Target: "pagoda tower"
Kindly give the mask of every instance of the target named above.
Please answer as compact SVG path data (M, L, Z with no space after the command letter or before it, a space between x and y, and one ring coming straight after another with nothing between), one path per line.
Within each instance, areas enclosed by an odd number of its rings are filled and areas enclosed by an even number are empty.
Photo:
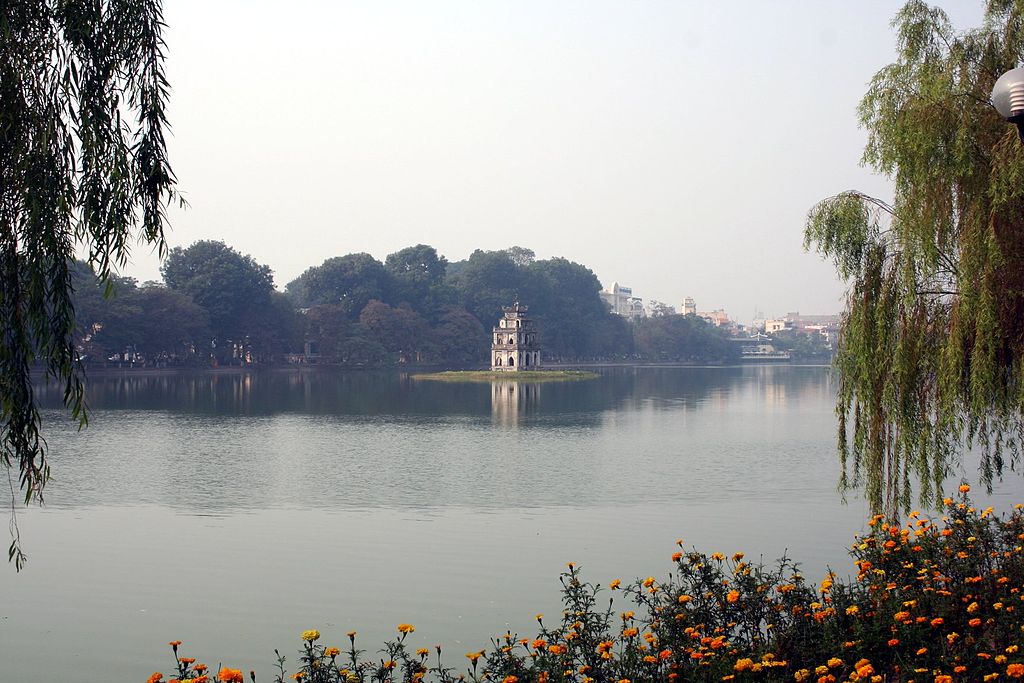
M509 307L503 307L504 316L493 329L492 340L491 371L513 372L527 370L539 369L541 365L540 347L537 340L537 334L534 321L526 317L527 307L517 302Z

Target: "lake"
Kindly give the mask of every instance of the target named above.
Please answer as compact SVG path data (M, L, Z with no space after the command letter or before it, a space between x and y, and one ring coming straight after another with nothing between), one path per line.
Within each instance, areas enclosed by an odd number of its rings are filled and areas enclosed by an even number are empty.
M867 506L855 495L844 505L836 491L834 380L826 367L779 366L702 368L601 368L597 381L535 384L455 384L415 381L406 374L301 370L96 376L89 382L90 426L80 434L59 409L60 394L53 386L40 388L53 474L45 507L19 510L18 519L30 562L20 575L10 566L0 586L0 670L4 679L143 680L154 670L171 671L170 640L184 640L182 654L271 677L275 646L294 663L301 630L319 628L327 644L345 645L345 631L359 630L359 646L373 653L402 621L414 624L413 647L443 644L450 667L507 628L532 636L535 613L560 614L558 574L572 560L595 582L668 574L677 537L696 548L774 560L785 553L800 561L812 581L832 567L845 577L851 566L844 549L865 523ZM1024 480L1011 473L990 498L1001 508L1024 499Z

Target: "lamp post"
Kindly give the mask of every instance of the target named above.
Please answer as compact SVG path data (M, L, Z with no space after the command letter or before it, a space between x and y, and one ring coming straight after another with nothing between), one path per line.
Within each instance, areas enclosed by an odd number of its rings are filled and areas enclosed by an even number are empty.
M1018 67L1005 72L996 82L991 93L991 101L997 110L1007 121L1016 125L1020 138L1024 143L1024 67Z

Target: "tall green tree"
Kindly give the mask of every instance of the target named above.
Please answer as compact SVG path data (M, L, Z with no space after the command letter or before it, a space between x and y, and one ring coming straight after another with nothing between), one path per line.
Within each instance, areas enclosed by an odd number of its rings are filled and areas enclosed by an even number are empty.
M74 342L75 323L70 267L77 249L82 248L102 279L109 280L113 267L126 264L132 241L138 238L164 251L165 208L175 195L173 174L167 160L165 137L168 86L164 74L163 20L160 1L96 2L81 0L6 1L0 4L0 326L0 463L19 470L19 486L26 502L41 498L49 473L39 413L33 397L31 369L38 362L64 389L64 401L74 417L85 423L81 370ZM8 554L20 570L24 559L16 532Z
M229 342L233 345L259 333L268 326L267 313L271 306L274 290L272 272L268 266L257 263L251 256L242 254L222 242L205 240L196 242L186 248L177 247L171 250L160 269L168 288L188 294L193 301L207 311L218 354L228 349Z
M297 278L287 284L286 291L297 307L303 308L324 304L340 305L351 320L357 319L364 307L373 299L382 299L389 288L389 280L383 264L367 253L355 253L326 259L321 265L309 268Z
M988 100L997 77L1024 59L1024 6L1010 0L988 0L983 28L958 33L944 12L919 0L910 0L895 17L898 59L877 73L859 107L860 121L869 134L863 162L891 178L896 190L891 204L858 192L846 192L821 202L809 212L804 242L832 260L850 286L835 363L839 373L838 416L843 489L862 485L873 508L894 514L912 504L915 480L922 499L938 498L943 480L966 447L975 443L981 452L980 479L988 484L1019 456L1024 424L1024 152L1015 130L1000 118Z

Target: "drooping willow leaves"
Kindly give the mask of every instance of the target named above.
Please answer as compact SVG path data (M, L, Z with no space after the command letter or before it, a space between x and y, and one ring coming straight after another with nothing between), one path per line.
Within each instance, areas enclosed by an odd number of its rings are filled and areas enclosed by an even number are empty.
M980 479L988 485L1019 459L1024 428L1024 150L1016 130L999 116L988 100L999 75L1019 65L1024 54L1024 5L1006 0L987 2L984 26L961 34L953 30L944 12L918 0L910 0L894 19L898 46L898 60L877 73L859 107L860 120L870 136L862 160L894 181L892 206L854 191L823 200L809 212L804 243L833 260L840 275L850 283L835 364L839 375L839 447L843 468L840 489L862 486L873 509L894 514L911 506L915 481L924 502L941 497L941 484L965 450L974 447L980 455Z
M71 262L78 249L84 248L96 273L108 284L112 269L125 264L135 236L164 250L165 207L175 196L173 174L167 162L165 138L168 85L165 79L162 9L160 0L4 0L0 5L0 325L0 459L10 473L17 467L20 489L26 502L41 498L49 474L40 416L32 394L33 370L63 385L65 404L83 426L86 418L78 355L74 345ZM24 559L15 530L9 556L20 567Z

